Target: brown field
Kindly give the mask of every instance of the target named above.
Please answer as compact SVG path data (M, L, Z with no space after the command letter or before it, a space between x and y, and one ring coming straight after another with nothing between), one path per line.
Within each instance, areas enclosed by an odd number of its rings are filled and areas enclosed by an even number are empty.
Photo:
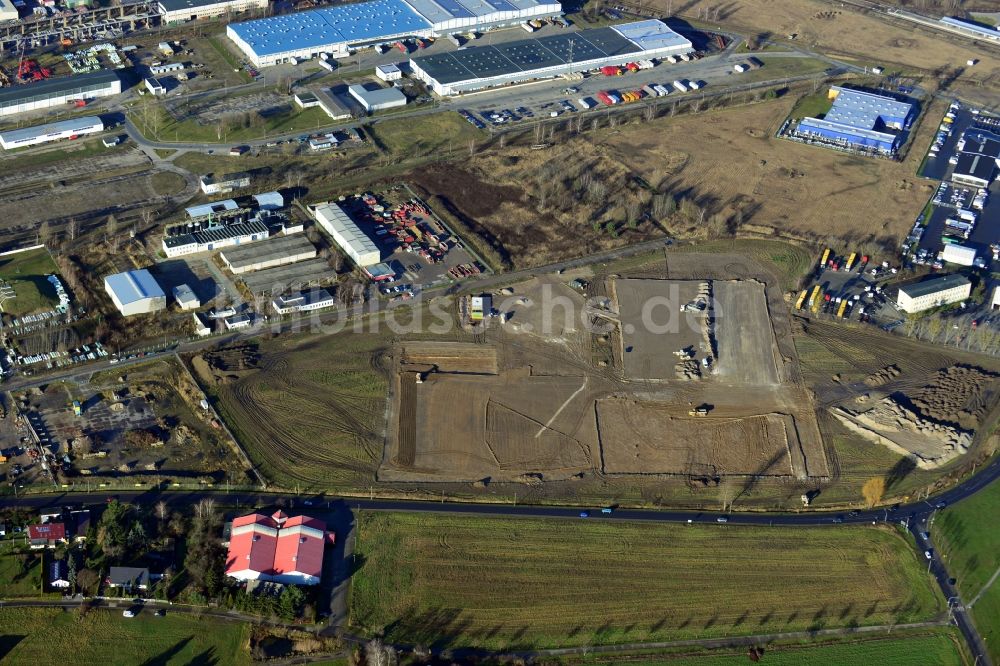
M650 208L650 196L632 176L632 170L619 159L604 155L587 141L570 140L548 151L533 151L525 147L509 147L501 151L483 153L457 164L431 165L408 176L427 197L434 197L495 249L506 263L518 267L544 264L558 257L575 256L641 241L663 233L659 226L642 217ZM615 229L613 235L607 225Z
M974 67L965 69L961 78L970 81L994 81L1000 71L1000 60L981 49L974 47L972 41L945 35L907 23L896 26L833 3L816 0L783 0L779 12L770 0L741 0L721 5L710 0L689 0L680 5L668 5L668 0L655 0L653 6L665 11L671 6L682 16L697 19L702 10L723 7L717 20L712 20L711 24L733 29L747 35L763 35L783 41L791 34L797 35L792 45L829 54L852 56L873 64L910 71L914 68L931 71L942 66L961 67L972 54L981 61Z
M703 282L642 279L610 280L610 286L624 330L622 335L624 375L629 378L651 380L675 379L675 368L685 362L673 353L685 349L691 349L695 355L690 361L696 366L705 358L711 355L705 312L679 312L682 305L694 301ZM669 329L664 333L653 326ZM651 308L650 303L658 303L657 307ZM644 313L651 327L644 322Z
M408 341L402 344L400 352L400 362L409 365L424 365L433 367L437 372L452 373L497 374L497 353L495 347L485 346L471 346L467 344L448 342Z
M523 330L546 320L536 299L546 284L536 279L508 287L497 297L503 311L513 310L513 319L486 331L486 344L400 343L388 448L378 474L380 481L519 481L576 479L597 473L713 477L730 474L822 480L830 474L809 393L797 384L794 354L777 354L778 342L768 312L781 300L777 288L767 290L751 260L736 264L732 255L701 256L684 254L670 270L676 281L643 276L596 280L594 288L608 285L610 321L619 312L623 329L616 368L591 365L591 352L576 335L522 335ZM722 294L718 318L742 324L719 328L720 375L706 372L703 382L676 378L674 350L687 346L698 348L698 361L713 349L706 332L659 333L643 325L643 304L651 298L665 299L659 319L671 316L702 291L715 288ZM696 280L694 274L724 269L749 278L741 281ZM689 407L706 403L713 406L709 418L688 418ZM778 319L783 342L790 347L787 319Z
M914 176L922 147L929 144L923 130L933 129L933 123L926 123L914 141L917 147L902 163L850 156L773 137L793 107L795 99L782 99L738 109L722 110L629 126L596 142L592 148L629 165L652 186L668 192L683 192L711 211L728 215L739 209L743 222L759 230L770 228L778 235L819 239L829 237L890 239L895 243L910 227L932 192Z
M705 238L727 224L751 232L821 241L829 237L894 243L907 232L932 192L914 174L944 107L933 103L911 141L914 147L903 162L857 157L773 137L801 94L791 92L786 98L745 106L661 118L648 122L636 121L562 137L549 150L535 151L520 146L480 153L458 164L431 166L409 177L428 197L435 197L510 266L525 267L641 241L665 232L682 237ZM675 213L662 205L668 194L679 205Z
M598 401L598 418L601 435L602 469L607 474L677 474L714 477L720 475L793 476L790 448L798 446L794 421L791 416L772 413L735 418L691 417L676 406L616 399Z
M411 388L402 388L415 373L405 372L400 374L396 447L379 473L380 480L425 478L439 476L453 480L514 479L530 473L559 479L592 468L591 446L593 438L593 396L587 391L589 378L565 376L532 376L527 368L490 375L424 373L422 381Z

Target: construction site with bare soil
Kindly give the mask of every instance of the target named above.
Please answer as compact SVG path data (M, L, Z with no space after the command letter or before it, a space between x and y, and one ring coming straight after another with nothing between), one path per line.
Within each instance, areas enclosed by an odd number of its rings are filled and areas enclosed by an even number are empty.
M799 379L787 316L771 317L770 302L782 304L781 290L766 283L759 271L726 255L680 255L670 263L669 280L660 275L597 276L585 291L559 279L536 279L503 289L495 296L496 314L476 343L401 342L394 348L390 432L378 477L380 481L480 482L514 481L533 484L593 477L678 476L714 483L728 475L819 483L830 477L810 395ZM712 267L734 279L699 279ZM595 362L595 349L605 343L611 350L606 359Z

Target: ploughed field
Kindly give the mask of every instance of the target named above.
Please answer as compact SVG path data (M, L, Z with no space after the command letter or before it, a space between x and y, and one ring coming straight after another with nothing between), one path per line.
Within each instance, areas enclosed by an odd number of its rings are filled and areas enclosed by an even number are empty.
M913 550L895 533L873 528L737 528L726 525L659 525L591 520L567 521L378 513L361 513L356 551L363 563L353 578L351 616L353 624L370 630L385 629L387 640L439 646L474 646L496 649L618 643L916 621L934 616L942 606Z

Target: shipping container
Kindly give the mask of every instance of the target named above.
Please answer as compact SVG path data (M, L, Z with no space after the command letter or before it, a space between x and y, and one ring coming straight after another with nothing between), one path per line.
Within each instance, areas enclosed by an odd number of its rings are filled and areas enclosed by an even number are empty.
M643 92L650 97L654 97L659 96L652 84L648 84L642 88Z
M529 23L527 22L526 22L521 24L521 27L526 31L530 33L532 33L537 29Z
M667 96L669 93L669 89L665 86L661 84L657 84L654 86L659 96Z
M594 106L588 98L580 98L577 102L584 110L589 109Z
M601 73L606 76L617 76L622 74L621 68L617 66L604 66L600 68Z
M680 92L687 92L688 89L686 85L679 80L675 80L672 84L675 89Z

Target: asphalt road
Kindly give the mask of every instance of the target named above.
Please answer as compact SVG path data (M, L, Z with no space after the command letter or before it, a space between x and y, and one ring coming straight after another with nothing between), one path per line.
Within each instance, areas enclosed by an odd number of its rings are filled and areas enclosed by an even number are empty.
M173 506L188 507L208 496L240 508L273 508L280 500L284 507L311 510L321 516L334 516L334 529L341 535L352 533L354 511L360 510L588 520L633 521L687 524L717 524L721 530L733 525L778 526L784 527L857 525L881 522L901 522L912 533L920 550L929 550L928 570L935 578L948 602L949 612L980 664L991 664L989 656L953 583L930 538L924 539L920 533L929 532L934 512L974 494L1000 478L1000 458L996 458L974 476L931 499L888 508L839 514L811 511L796 513L729 513L702 511L615 509L609 514L602 513L600 508L587 509L578 507L412 501L238 492L230 493L200 492L123 491L109 495L121 500L144 504L162 500ZM78 493L74 492L27 496L15 499L5 498L4 505L35 509L47 507L101 502L107 499L108 493ZM347 569L342 568L336 579L331 582L331 626L338 626L346 613ZM345 548L345 559L351 550Z

